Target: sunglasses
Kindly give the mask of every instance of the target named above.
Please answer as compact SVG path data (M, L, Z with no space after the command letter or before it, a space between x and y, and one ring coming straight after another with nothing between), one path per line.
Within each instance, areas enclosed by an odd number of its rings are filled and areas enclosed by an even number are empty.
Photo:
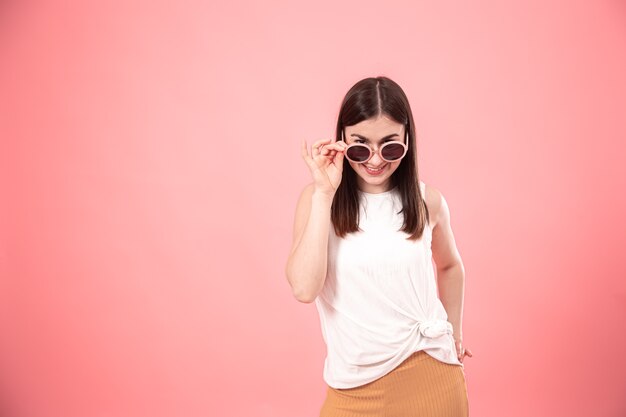
M397 141L390 141L385 143L378 149L378 153L381 158L382 159L387 162L394 162L403 158L406 154L408 149L408 145ZM345 155L350 161L357 163L365 163L371 159L375 153L369 145L362 143L352 143L346 148ZM345 141L342 129L342 140Z

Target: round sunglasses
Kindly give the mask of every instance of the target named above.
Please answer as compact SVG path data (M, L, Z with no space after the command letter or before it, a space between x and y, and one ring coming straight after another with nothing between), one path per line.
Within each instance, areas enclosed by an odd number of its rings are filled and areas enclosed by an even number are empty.
M403 158L406 154L409 146L404 143L396 141L390 141L385 143L378 149L378 153L381 158L382 159L387 162L394 162ZM370 146L364 143L352 143L346 148L345 155L350 161L357 163L365 163L371 159L375 153ZM342 140L345 141L342 130Z

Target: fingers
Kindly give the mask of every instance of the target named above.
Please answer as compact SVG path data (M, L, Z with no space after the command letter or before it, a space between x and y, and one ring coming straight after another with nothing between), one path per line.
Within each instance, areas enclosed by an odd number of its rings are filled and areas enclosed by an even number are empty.
M314 148L322 145L325 143L328 143L332 140L330 139L322 139L313 143L313 146Z
M331 139L323 139L315 142L312 146L312 152L311 157L315 157L319 155L326 156L334 157L334 151L343 151L346 147L345 143L341 142L331 141Z
M308 158L310 158L308 151L308 146L307 148L306 140L302 140L301 145L301 155L305 160Z
M341 171L343 167L343 159L345 154L344 149L340 149L342 150L335 152L335 154L333 158L333 164Z
M344 142L340 141L341 142L333 141L332 144L330 139L324 139L314 142L310 156L307 148L306 140L302 140L301 153L302 157L311 168L315 168L317 157L321 156L326 157L335 164L342 163L344 151L348 147Z
M306 142L306 140L302 141L301 151L301 155L302 157L310 168L313 169L315 168L315 163L312 158L309 154L308 149Z
M302 141L301 146L301 155L309 167L313 171L319 169L320 167L328 164L329 163L324 161L328 158L324 156L329 152L322 149L323 145L329 142L329 139L325 139L317 141L313 145L311 155L309 155L308 147L305 140Z
M345 149L342 145L335 143L331 143L333 144L322 145L321 154L324 155L329 155L333 157L335 152L342 151Z
M463 363L463 360L465 356L472 357L474 357L473 356L472 352L468 349L467 348L463 348L463 352L459 354L458 353L458 358L461 363Z
M330 142L330 139L323 139L318 141L317 141L313 144L312 149L313 147L313 156L317 156L317 155L321 154L322 149L325 144Z
M312 152L311 156L313 157L320 154L322 149L323 145L329 141L329 139L325 139L325 140L316 141L312 146ZM308 155L308 148L306 144L306 140L302 140L302 153Z

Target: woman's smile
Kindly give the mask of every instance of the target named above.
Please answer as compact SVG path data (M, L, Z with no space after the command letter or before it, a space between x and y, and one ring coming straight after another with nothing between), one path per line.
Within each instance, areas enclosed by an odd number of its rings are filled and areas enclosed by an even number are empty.
M385 169L387 165L386 163L385 165L381 167L378 169L372 169L366 166L364 166L366 172L370 175L378 175L382 174Z

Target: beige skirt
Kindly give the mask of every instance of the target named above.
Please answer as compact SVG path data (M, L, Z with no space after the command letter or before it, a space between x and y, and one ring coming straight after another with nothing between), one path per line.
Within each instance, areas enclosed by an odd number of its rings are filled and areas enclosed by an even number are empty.
M326 398L321 408L320 417L468 417L469 408L464 368L459 365L450 364L437 360L421 349L415 352L392 371L380 378L364 385L352 388L338 389L328 386Z

